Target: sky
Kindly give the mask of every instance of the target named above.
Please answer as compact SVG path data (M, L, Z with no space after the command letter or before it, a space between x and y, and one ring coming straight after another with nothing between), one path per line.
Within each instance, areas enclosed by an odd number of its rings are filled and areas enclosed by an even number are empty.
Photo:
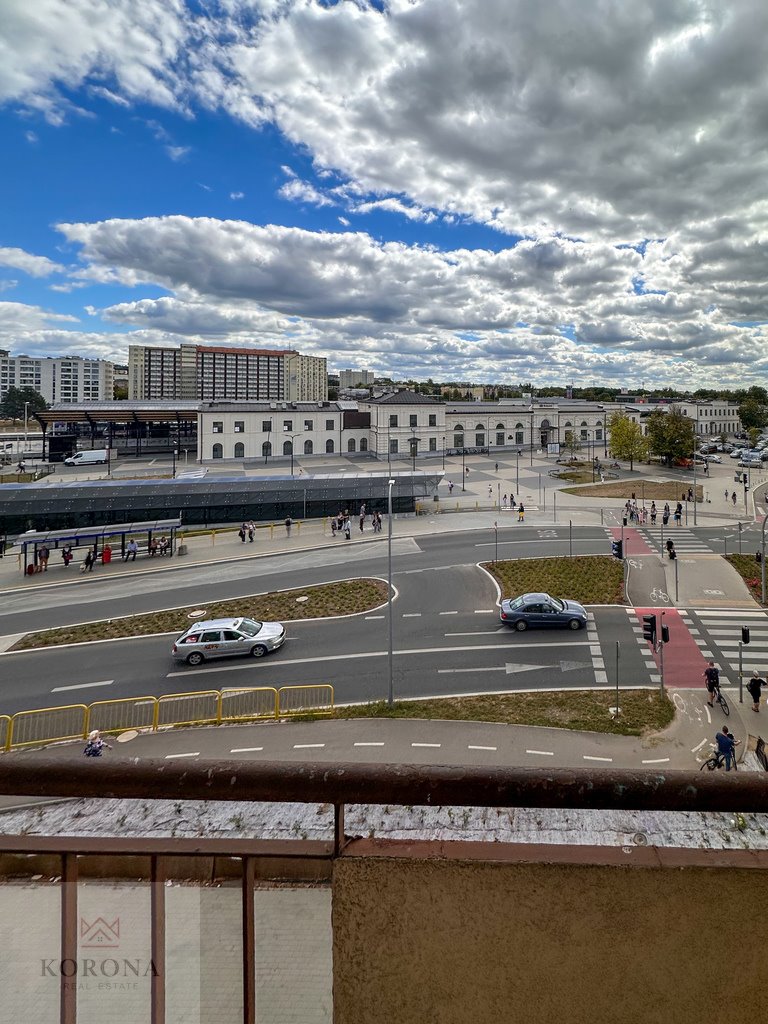
M77 354L126 362L129 344L203 343L292 349L328 358L330 371L354 367L401 379L628 387L746 387L767 382L768 4L760 0L238 0L0 0L0 348L33 355Z

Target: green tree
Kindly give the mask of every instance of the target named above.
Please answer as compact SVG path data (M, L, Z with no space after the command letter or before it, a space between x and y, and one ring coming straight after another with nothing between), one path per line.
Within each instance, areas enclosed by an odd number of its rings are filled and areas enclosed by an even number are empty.
M113 390L113 396L115 400L127 400L128 396L128 385L119 383L114 385Z
M640 425L623 412L615 412L610 418L608 424L610 432L610 449L612 457L630 461L630 471L633 471L634 461L647 460L649 449L648 440L644 437Z
M672 405L668 412L658 409L651 413L647 421L647 435L651 452L665 459L668 466L678 459L693 457L694 445L694 422L683 414L678 406Z
M581 449L581 445L577 435L574 430L568 430L565 432L564 445L565 449L569 452L570 456L575 457L576 453Z
M766 405L758 400L755 396L750 395L738 406L738 413L744 428L748 430L752 428L762 429L768 422L768 411ZM751 392L759 389L750 389Z
M18 388L11 386L0 404L0 417L13 420L23 420L25 405L27 403L29 414L47 409L47 404L41 395L31 387Z

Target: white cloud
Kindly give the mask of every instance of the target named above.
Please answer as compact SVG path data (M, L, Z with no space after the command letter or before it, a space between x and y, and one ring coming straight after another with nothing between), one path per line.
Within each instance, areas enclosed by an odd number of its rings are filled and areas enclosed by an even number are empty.
M230 199L237 201L242 199L245 197L245 193L240 191L236 191L234 192L230 192Z
M28 253L21 249L9 247L0 247L0 266L6 266L21 270L31 276L38 278L61 272L65 269L62 266L46 258Z
M166 147L166 152L173 161L179 161L186 157L190 151L190 147L186 146L180 146L170 145Z
M333 205L333 200L314 187L311 183L299 179L294 176L289 181L282 185L278 191L278 195L287 200L301 203L305 203L319 207Z

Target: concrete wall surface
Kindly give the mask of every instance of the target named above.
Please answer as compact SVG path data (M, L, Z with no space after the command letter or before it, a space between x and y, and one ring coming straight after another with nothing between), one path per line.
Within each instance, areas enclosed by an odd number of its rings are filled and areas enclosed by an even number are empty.
M629 867L585 864L501 863L361 857L350 856L334 863L334 1024L432 1024L467 1024L495 1022L616 1024L617 1020L647 1024L696 1024L722 1016L763 1020L768 994L768 956L765 951L768 917L768 890L765 870L729 866L722 858L712 858L713 866Z

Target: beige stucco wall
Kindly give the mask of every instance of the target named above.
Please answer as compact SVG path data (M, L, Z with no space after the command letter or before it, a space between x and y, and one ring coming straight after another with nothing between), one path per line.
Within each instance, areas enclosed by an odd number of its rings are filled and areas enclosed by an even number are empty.
M694 1024L719 1018L762 1019L768 1002L768 888L764 871L729 867L643 868L532 864L499 864L350 857L335 862L333 900L335 1024L380 1024L383 1020L404 1024L463 1024L522 1021L531 1024L554 1022ZM753 949L749 967L744 952Z

